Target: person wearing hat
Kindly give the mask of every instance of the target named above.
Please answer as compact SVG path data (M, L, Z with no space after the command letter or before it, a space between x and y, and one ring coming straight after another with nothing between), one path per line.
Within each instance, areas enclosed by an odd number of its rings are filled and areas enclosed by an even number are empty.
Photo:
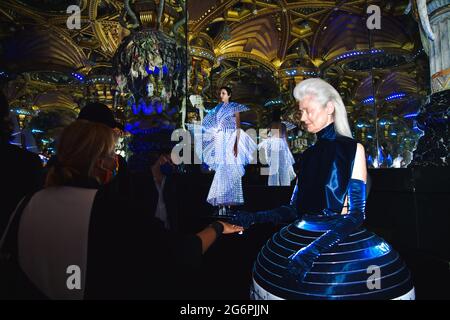
M116 193L126 194L133 199L140 211L149 213L160 221L166 230L176 231L178 226L177 209L173 201L176 196L176 184L173 179L172 174L174 167L170 157L171 150L174 145L170 138L171 132L162 130L162 132L144 136L144 142L152 146L151 150L142 154L132 156L130 160L130 167L122 156L117 155L117 167L114 178L111 182L116 189ZM104 104L97 102L93 102L87 104L79 113L78 119L97 123L101 123L115 130L123 130L123 125L115 120L113 112Z
M78 116L77 120L85 120L94 123L100 123L114 130L115 133L123 131L124 127L120 122L116 121L113 111L107 106L99 102L89 102L81 110ZM122 192L124 188L128 189L129 185L127 167L127 161L120 155L116 155L116 167L111 173L114 177L114 179L109 179L114 181L118 192ZM52 156L47 163L46 169L47 173L51 167L55 164L57 160L56 156Z
M87 104L84 108L82 108L78 116L78 119L87 120L92 122L101 123L113 129L118 129L123 130L123 125L115 120L114 114L110 108L104 104L97 102L92 102Z

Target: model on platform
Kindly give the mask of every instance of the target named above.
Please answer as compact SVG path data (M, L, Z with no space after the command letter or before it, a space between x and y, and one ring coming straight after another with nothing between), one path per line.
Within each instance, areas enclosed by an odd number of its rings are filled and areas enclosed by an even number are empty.
M237 211L232 223L248 227L253 223L272 222L278 223L292 222L272 237L261 250L254 265L252 298L257 299L414 299L414 289L412 285L410 272L395 250L381 238L361 227L365 217L366 185L367 172L364 148L352 138L345 107L339 94L332 86L323 80L315 78L302 81L294 88L294 96L299 103L299 109L304 129L317 135L317 142L303 153L299 164L298 181L290 204L268 211L262 211L254 213Z

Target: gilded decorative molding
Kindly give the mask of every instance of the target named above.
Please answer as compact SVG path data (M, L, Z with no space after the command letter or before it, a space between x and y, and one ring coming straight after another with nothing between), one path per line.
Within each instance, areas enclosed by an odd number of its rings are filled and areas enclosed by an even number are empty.
M226 59L235 58L243 58L257 61L258 63L262 64L268 68L274 73L278 72L277 71L276 67L271 63L264 59L256 55L250 53L242 52L237 52L233 53L228 53L220 55L217 58L219 65L221 61Z

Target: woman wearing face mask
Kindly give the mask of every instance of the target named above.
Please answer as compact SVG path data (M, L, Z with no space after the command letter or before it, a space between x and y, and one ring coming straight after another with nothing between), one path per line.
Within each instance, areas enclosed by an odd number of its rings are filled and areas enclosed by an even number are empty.
M272 210L256 212L237 212L233 222L246 227L256 223L270 222L277 223L291 223L270 239L260 252L253 271L253 298L258 299L414 299L414 289L409 271L393 248L382 239L361 227L365 217L366 185L367 174L364 147L353 139L347 118L345 107L339 94L330 84L319 78L303 80L295 88L293 94L297 100L303 126L305 130L316 135L317 141L303 153L299 165L298 180L290 203Z
M111 180L117 167L117 158L114 151L116 141L113 130L106 125L78 119L63 131L58 148L56 163L50 168L44 189L25 199L19 205L0 243L0 250L10 254L17 263L19 275L9 298L92 299L131 299L136 298L163 299L183 297L182 287L177 287L183 270L199 264L201 256L220 234L239 232L243 229L226 223L216 222L195 235L185 236L170 234L146 212L140 212L130 197L118 192Z
M226 208L231 206L242 205L244 202L241 179L245 172L244 166L252 161L254 152L257 146L250 136L240 129L240 113L249 110L246 106L230 101L232 93L230 87L222 87L220 90L220 97L221 103L208 113L202 122L202 150L200 155L203 160L215 173L207 198L207 200L210 204L219 208L218 215L226 215Z

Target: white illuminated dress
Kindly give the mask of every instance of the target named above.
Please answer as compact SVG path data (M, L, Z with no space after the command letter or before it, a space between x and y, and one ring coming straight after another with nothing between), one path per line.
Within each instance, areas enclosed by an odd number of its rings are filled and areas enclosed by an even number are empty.
M196 148L197 153L210 168L216 172L206 200L213 206L228 205L239 205L244 203L241 179L245 172L244 166L253 160L253 154L257 147L253 139L241 129L238 147L238 154L236 158L233 152L237 134L236 125L235 113L241 112L249 110L246 106L233 102L228 103L222 103L218 105L205 116L201 127L202 137L201 148Z
M293 156L285 139L275 136L271 136L261 142L258 146L259 150L263 149L265 153L265 157L269 166L268 186L290 186L291 182L296 176L293 167L295 161Z

